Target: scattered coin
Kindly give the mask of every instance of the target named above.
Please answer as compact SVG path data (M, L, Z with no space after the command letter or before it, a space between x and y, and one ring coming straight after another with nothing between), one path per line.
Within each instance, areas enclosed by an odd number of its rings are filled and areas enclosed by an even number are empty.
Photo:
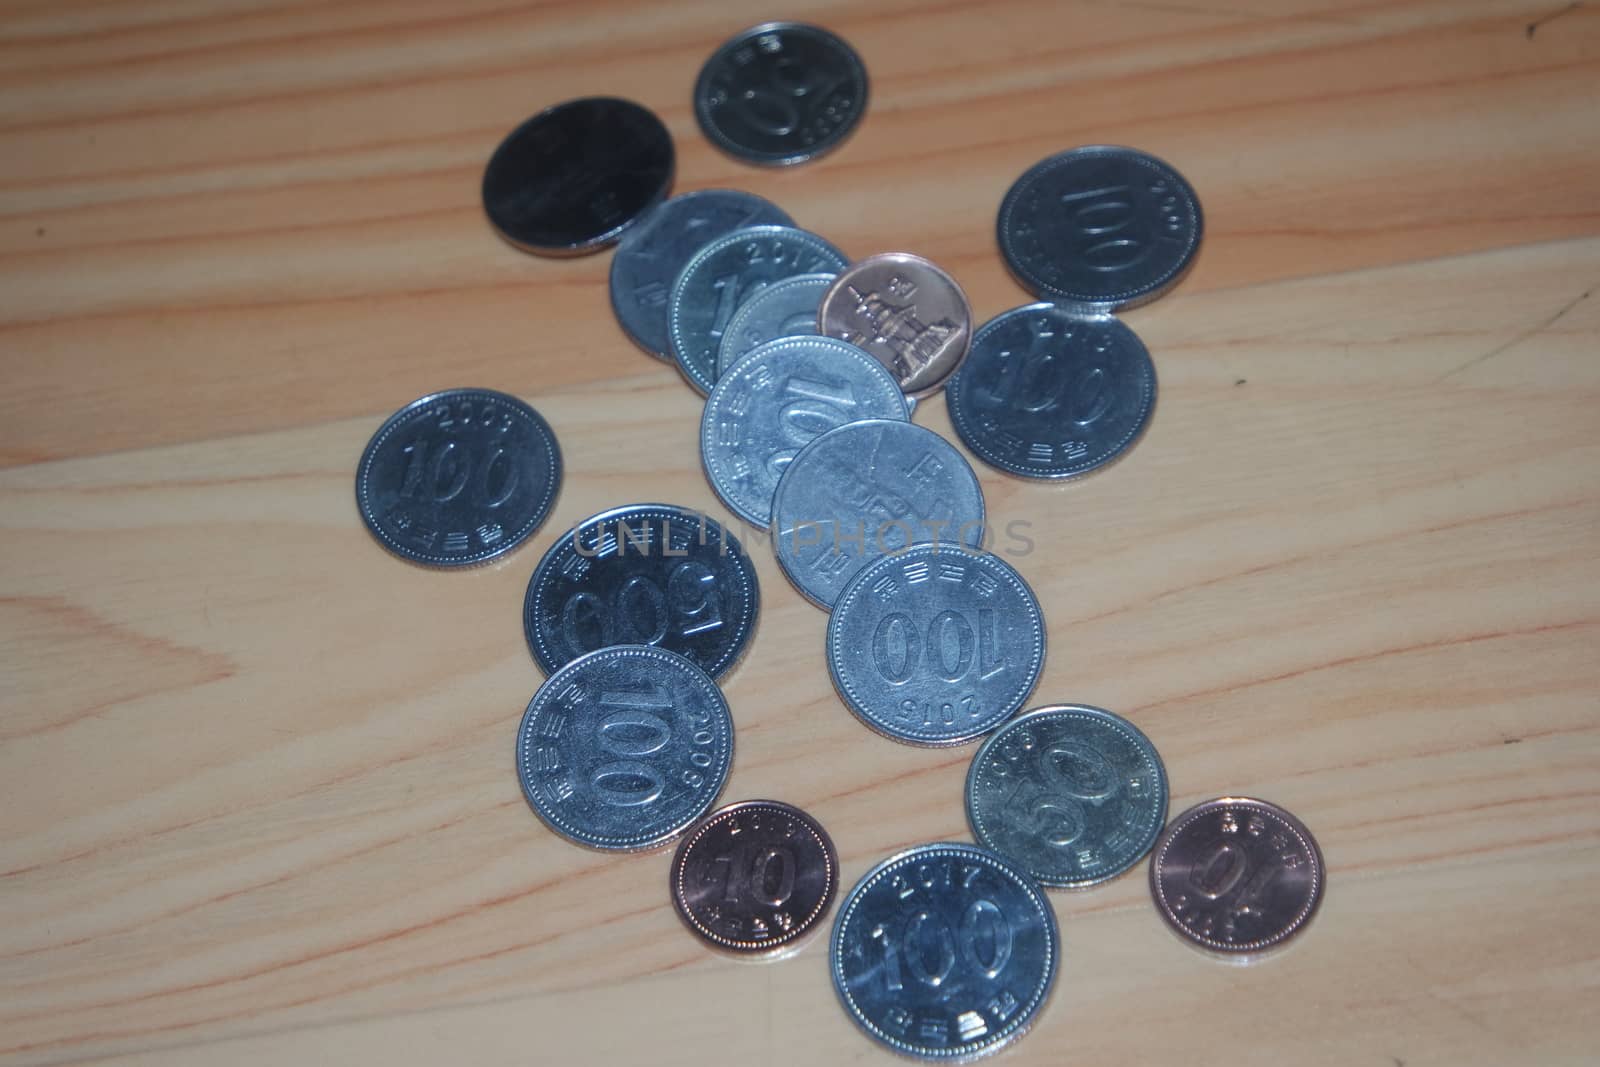
M722 335L719 346L717 364L719 378L741 358L759 345L778 338L818 334L817 310L823 295L835 277L831 272L799 275L774 282L757 291L739 306Z
M807 231L785 226L755 226L733 231L707 245L691 259L673 284L668 305L669 337L673 357L690 384L704 395L714 386L721 339L739 305L768 284L796 275L843 270L847 260L832 244Z
M1059 966L1059 937L1052 907L1028 876L1006 859L986 849L966 844L922 844L888 859L869 871L848 894L836 918L830 948L830 964L835 990L849 1016L873 1039L897 1052L926 1060L963 1061L998 1051L1024 1033L1047 1000Z
M837 598L827 627L827 662L840 699L869 727L895 740L926 746L961 745L995 728L1020 708L1036 685L1045 657L1045 629L1040 605L1029 586L1013 568L993 554L968 552L951 545L921 544L881 558L861 569Z
M838 889L838 862L833 843L821 825L803 810L776 801L754 800L727 805L703 819L678 845L671 869L671 896L681 918L694 933L714 947L742 955L772 956L793 948L823 921Z
M734 230L762 224L792 225L790 217L774 204L753 194L734 190L708 189L677 195L648 212L624 233L612 258L609 283L611 303L619 323L636 343L659 358L671 359L667 317L667 303L672 284L692 256L712 240Z
M772 524L775 555L793 585L811 601L827 610L859 570L881 556L897 552L914 543L943 543L978 548L983 542L984 503L981 488L968 463L941 435L909 422L876 419L857 421L827 432L806 445L785 468L773 497Z
M763 529L770 524L772 499L781 473L803 445L828 430L864 418L908 419L906 400L891 376L870 356L846 342L816 335L775 339L756 348L715 385L706 403L701 424L701 456L710 482L720 499L743 520Z
M670 135L658 117L638 104L615 98L594 97L567 101L533 116L509 134L492 155L482 181L482 198L489 220L506 240L523 250L544 255L572 255L595 251L614 242L629 225L660 201L670 187L674 170L674 149Z
M791 165L808 161L838 146L857 125L865 111L868 95L868 74L857 53L839 37L816 26L787 22L771 22L749 28L721 45L702 68L695 87L693 100L696 118L709 141L738 160L765 165Z
M1136 333L1112 317L1082 317L1051 303L1039 303L1005 311L978 330L968 361L947 387L947 407L957 435L980 460L1005 472L1028 478L1069 479L1103 468L1125 454L1141 437L1155 408L1157 385L1154 365Z
M456 389L423 396L392 415L371 438L358 465L355 490L359 511L370 532L388 551L413 562L438 568L482 564L515 548L543 524L562 485L562 460L554 434L540 414L517 398L490 390Z
M1189 183L1168 163L1135 149L1110 146L1089 146L1069 150L1040 161L1016 180L1002 201L996 229L1003 257L1023 286L1042 298L1105 309L1126 308L1155 299L1177 284L1191 264L1201 241L1204 220L1198 200Z
M1232 955L1255 954L1280 945L1300 932L1314 915L1325 889L1324 863L1315 839L1300 821L1280 807L1255 798L1225 797L1198 804L1174 818L1156 844L1150 868L1150 887L1158 910L1170 927L1187 940L1211 951Z
M663 649L644 646L619 646L592 652L569 663L542 683L528 706L519 729L517 756L519 779L530 806L552 830L571 841L594 848L629 851L650 848L670 840L711 808L725 783L732 759L733 726L728 706L713 680L685 657Z
M614 645L655 645L683 655L715 679L736 663L753 633L759 609L759 590L754 566L737 539L711 518L687 509L661 504L637 504L606 511L586 519L551 546L529 580L524 605L524 631L532 655L547 675L587 652Z
M955 280L930 261L907 253L884 253L863 259L843 272L824 296L818 313L822 333L852 342L878 358L896 377L905 393L921 397L938 390L966 359L972 335L972 317L967 298Z
M1044 886L1080 888L1105 882L1125 872L1149 852L1165 822L1168 792L1164 765L1150 740L1128 721L1102 709L1079 705L1061 705L1034 709L1004 724L981 745L970 767L966 785L966 815L978 842L1013 860Z

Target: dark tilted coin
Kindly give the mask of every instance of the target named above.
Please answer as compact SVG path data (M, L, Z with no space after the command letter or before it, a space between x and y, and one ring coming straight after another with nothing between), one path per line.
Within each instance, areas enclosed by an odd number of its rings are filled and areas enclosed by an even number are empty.
M1028 478L1071 479L1112 464L1134 446L1145 430L1157 401L1156 371L1144 344L1130 328L1110 316L1082 317L1054 304L1042 303L1012 309L987 322L975 336L970 357L946 388L947 408L956 433L980 460L1005 472Z
M753 632L760 607L756 570L738 540L713 520L692 510L658 504L637 504L606 511L583 521L548 550L528 583L524 608L524 631L532 655L547 674L588 651L619 644L659 646L684 655L715 679L739 659Z
M1257 799L1226 796L1194 806L1173 819L1154 848L1150 869L1150 887L1158 910L1171 928L1187 940L1210 951L1235 956L1256 954L1280 945L1301 931L1314 915L1326 887L1323 860L1315 839L1300 821L1280 807Z
M1169 793L1163 763L1149 739L1128 721L1102 709L1080 705L1061 705L1035 709L1005 723L983 743L970 766L966 787L967 816L977 841L1014 860L1046 886L1082 888L1112 879L1136 864L1150 849L1164 825Z
M671 184L674 170L674 149L670 135L657 116L638 104L615 98L593 97L568 101L537 114L512 131L494 152L483 175L482 198L489 220L507 241L526 251L547 255L571 255L594 251L615 241L630 224L663 198Z
M691 829L679 844L670 870L671 896L682 920L697 936L717 948L744 956L773 955L794 947L823 921L838 887L838 863L833 844L820 824L801 809L775 801L753 800L724 806Z
M714 681L686 658L660 648L626 645L599 650L572 661L543 683L526 709L518 734L516 758L519 780L529 805L551 829L573 842L598 849L632 851L659 846L688 827L714 804L727 778L732 759L733 727L728 705Z
M666 307L673 283L688 261L705 245L731 231L754 225L792 225L790 217L774 204L753 194L735 190L707 189L678 195L655 207L624 233L612 258L609 281L611 303L617 319L629 336L648 352L666 360L671 358Z
M818 27L797 23L775 22L754 26L724 43L704 65L695 86L693 104L701 129L712 143L738 159L767 166L802 163L834 148L846 138L864 114L868 93L867 72L856 52L843 40Z
M361 457L356 478L357 507L370 531L391 552L413 562L442 568L483 563L510 551L534 532L547 516L561 487L563 462L551 428L537 412L515 397L489 390L457 389L425 396L396 412L377 430Z
M1004 258L1022 284L1041 298L1107 310L1139 304L1157 298L1178 283L1191 264L1201 241L1204 219L1194 190L1172 166L1143 152L1114 146L1087 146L1053 155L1030 168L1016 181L1001 202L996 231Z
M971 844L929 844L912 848L880 863L855 885L838 911L829 950L834 989L850 1018L873 1039L895 1051L921 1059L962 1062L997 1051L1023 1034L1046 1002L1060 964L1059 936L1052 907L1032 880L1010 860Z

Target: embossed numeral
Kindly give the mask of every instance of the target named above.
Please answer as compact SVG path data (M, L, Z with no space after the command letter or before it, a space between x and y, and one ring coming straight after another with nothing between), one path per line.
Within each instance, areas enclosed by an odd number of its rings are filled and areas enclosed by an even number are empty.
M665 591L647 576L634 575L616 590L609 603L599 595L583 589L570 595L561 611L561 630L570 648L580 653L620 643L658 645L675 625L678 636L687 637L717 629L723 624L714 571L701 562L689 560L678 563L667 576Z
M595 767L590 778L591 788L601 800L614 806L629 807L648 805L658 798L666 786L658 769L638 758L657 752L670 742L672 735L671 725L655 712L670 712L672 705L666 694L655 686L647 692L603 691L596 702L602 706L616 709L601 718L595 730L596 744L610 756L620 757Z
M880 946L882 957L881 972L889 993L903 990L906 973L927 988L938 988L950 978L959 960L967 968L993 981L1004 970L1013 952L1013 936L1010 924L1000 907L988 898L978 898L966 908L954 933L943 916L921 909L911 915L898 939L894 938L888 926L880 923L872 928L868 939Z
M759 850L752 858L749 842L739 842L732 854L715 857L710 866L723 884L722 902L728 904L737 904L746 899L775 909L784 905L793 893L798 863L792 851L783 844L775 845ZM708 869L707 880L713 880L713 871Z
M975 623L965 614L949 610L938 613L929 622L924 636L908 614L893 611L882 617L873 635L872 650L874 664L883 679L893 685L905 684L915 675L920 661L925 661L926 670L944 681L954 683L966 678L976 667L980 680L986 680L1005 668L1005 661L998 631L998 620L993 609L980 608Z
M475 462L469 448L447 439L437 449L428 440L416 440L405 445L402 451L408 458L399 493L400 498L428 501L438 504L450 503L470 488L469 500L476 506L490 508L502 506L514 493L520 480L520 472L512 455L500 446L493 446L483 462Z

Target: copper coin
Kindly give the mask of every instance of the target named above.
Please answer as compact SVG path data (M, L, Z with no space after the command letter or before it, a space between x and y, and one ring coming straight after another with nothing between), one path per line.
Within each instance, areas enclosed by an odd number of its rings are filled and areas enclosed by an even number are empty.
M833 844L821 825L804 811L777 801L755 800L727 805L704 818L678 845L671 868L671 896L681 918L694 933L715 948L741 955L773 955L801 940L824 920L838 888L838 862Z
M1175 818L1164 831L1153 852L1150 873L1151 892L1162 917L1182 937L1210 951L1232 955L1258 953L1284 943L1304 928L1316 912L1325 888L1325 870L1321 853L1310 831L1285 809L1256 798L1224 797L1198 804Z
M972 333L972 316L966 296L954 279L930 261L908 253L884 253L860 260L841 273L824 296L819 309L820 332L852 343L872 354L893 373L906 394L921 397L936 391L959 368L969 351Z

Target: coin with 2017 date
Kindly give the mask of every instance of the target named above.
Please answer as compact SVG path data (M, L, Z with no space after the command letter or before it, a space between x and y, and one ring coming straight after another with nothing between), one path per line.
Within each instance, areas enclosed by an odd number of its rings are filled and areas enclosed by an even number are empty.
M1176 169L1160 159L1134 149L1111 146L1086 146L1065 151L1037 163L1016 180L1001 203L996 230L1003 257L1021 283L1041 298L1104 310L1132 307L1160 296L1179 282L1190 266L1201 242L1204 219L1194 190Z
M970 357L946 389L947 408L956 433L981 462L1020 477L1061 480L1088 474L1120 459L1143 435L1156 404L1157 382L1154 365L1143 343L1126 325L1111 317L1082 317L1051 303L1040 303L1008 310L985 324L975 336Z
M984 502L980 484L962 455L939 434L908 422L868 418L831 430L807 444L785 468L773 497L772 532L775 553L783 570L797 590L820 607L829 608L856 573L876 559L922 542L979 547L984 539Z
M358 508L371 533L387 550L411 562L440 568L482 564L505 554L527 539L546 519L562 484L562 458L553 432L538 412L515 397L487 389L456 389L433 394L412 402L386 420L369 442L358 465L355 487Z
M655 647L626 645L602 649L572 661L545 681L528 705L519 730L516 755L519 780L529 805L552 830L573 842L597 849L631 851L653 848L675 837L711 808L724 785L732 760L733 726L728 706L713 680L684 656Z
M938 746L966 743L996 727L1021 707L1035 687L1045 659L1045 628L1041 608L1030 587L1013 568L993 554L968 552L950 545L922 544L876 560L857 573L835 602L827 628L827 663L836 688L845 704L870 728L890 738L912 744Z
M1025 1032L1047 1000L1061 962L1055 914L1041 891L1019 867L989 850L968 844L920 845L883 861L860 879L838 910L830 946L830 964L835 990L849 1017L874 1040L896 1052L926 1060L961 1062L1001 1050Z
M1019 864L1045 886L1081 888L1108 881L1135 865L1151 848L1166 819L1168 791L1164 765L1150 740L1128 721L1102 709L1080 705L1060 705L1031 710L1007 722L984 742L973 759L966 782L966 812L976 840Z
M840 274L823 298L819 310L820 332L855 343L881 361L892 372L907 395L922 397L938 390L966 359L972 335L972 317L967 298L956 281L931 261L906 253L883 253L858 261Z
M799 275L774 282L755 292L738 307L720 339L717 363L718 378L753 349L769 341L785 337L818 334L817 311L822 297L835 277L831 272Z
M502 237L522 250L544 255L563 256L593 252L614 242L631 225L665 196L674 176L675 154L670 134L655 113L631 101L594 96L565 102L535 115L510 133L491 156L483 177L481 193L486 215Z
M764 529L770 524L772 497L782 472L803 445L828 430L864 418L907 419L906 401L893 378L875 359L844 341L815 335L777 339L757 347L716 383L704 407L701 428L701 456L711 485L721 500L744 520Z
M547 674L587 652L617 644L657 645L685 656L713 677L719 677L738 660L753 633L759 609L759 590L755 568L738 540L713 519L688 509L659 504L636 504L606 511L586 519L551 546L530 578L524 602L524 631L532 655Z
M633 340L651 354L671 360L667 308L671 287L687 262L708 243L731 231L754 225L792 225L790 217L773 203L748 192L720 189L709 189L680 194L652 209L624 233L612 258L609 279L610 301L619 323Z
M702 67L692 96L696 118L709 141L735 158L755 164L783 166L805 162L837 147L857 125L868 105L868 73L856 52L839 37L819 27L794 22L772 22L751 27L723 43Z
M1150 888L1158 911L1171 929L1191 943L1212 952L1237 958L1249 958L1286 943L1306 927L1320 904L1326 884L1322 854L1310 831L1284 808L1255 798L1223 797L1196 805L1173 819L1154 848L1150 869Z
M724 806L694 826L680 842L671 866L670 893L680 917L693 933L713 947L736 955L772 957L793 950L822 923L838 889L838 860L831 840L818 821L796 807L775 801L751 800Z
M813 273L836 273L847 264L841 251L817 235L793 227L757 226L733 231L707 245L690 260L674 283L668 302L669 335L673 356L684 376L699 393L707 394L715 382L720 341L739 305L768 284L797 275Z

